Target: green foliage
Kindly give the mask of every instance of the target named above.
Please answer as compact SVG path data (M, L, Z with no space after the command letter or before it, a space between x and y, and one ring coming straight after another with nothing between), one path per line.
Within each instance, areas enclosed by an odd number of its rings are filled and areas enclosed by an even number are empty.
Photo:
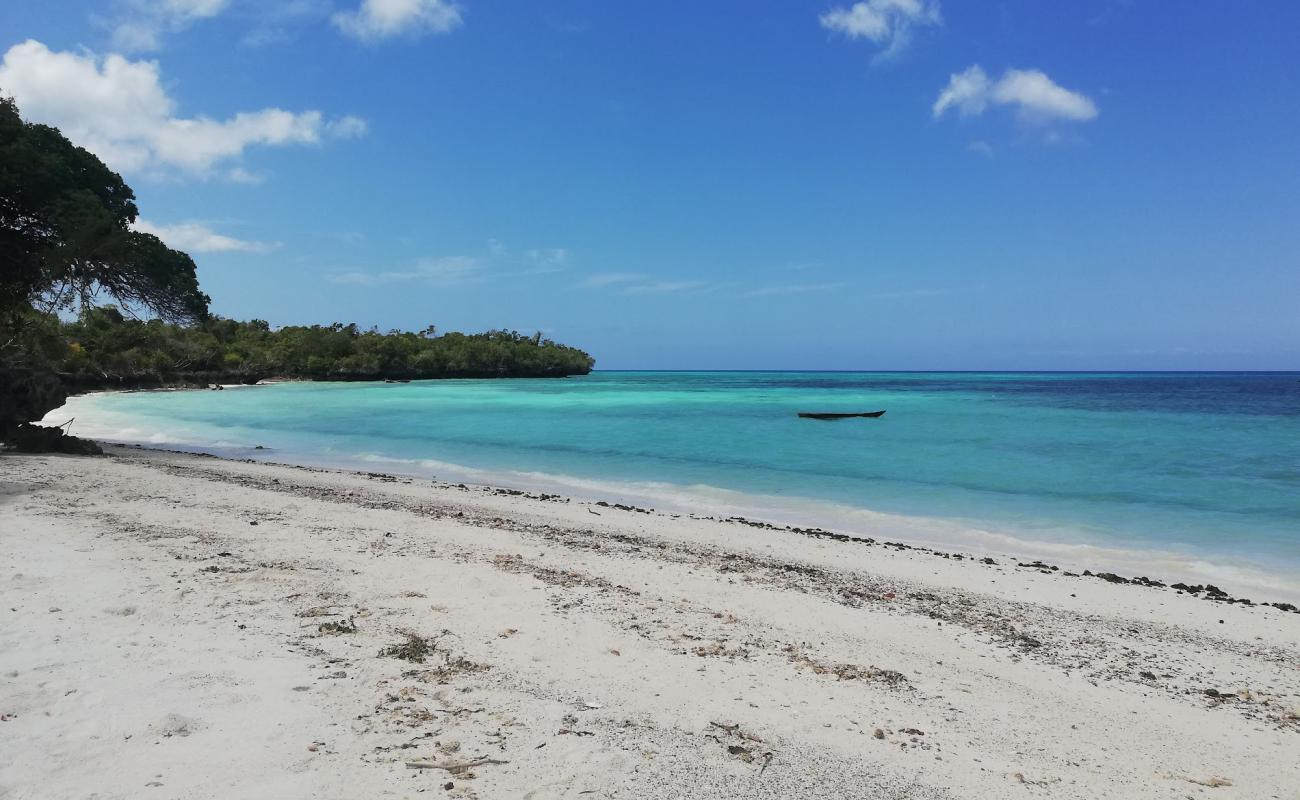
M24 122L14 101L0 95L0 438L13 439L20 427L63 403L67 391L111 386L244 381L273 377L349 380L455 377L553 377L590 372L594 360L581 351L540 338L505 331L437 336L433 325L417 333L360 331L355 324L271 329L265 321L240 322L208 316L209 298L200 291L193 260L155 237L131 230L138 213L132 190L93 154L74 145L55 128ZM116 306L96 304L105 293L126 308L147 311L153 319L128 318ZM60 318L78 312L74 323Z
M554 377L588 373L595 362L584 352L535 335L529 336L510 331L493 331L477 334L389 331L360 331L356 325L293 326L272 330L264 320L241 322L214 316L193 326L128 318L112 306L89 308L75 322L61 322L47 315L41 325L49 333L50 367L80 386L114 382L184 381L188 376L208 375L232 382L274 377L330 380L422 379L448 377Z
M72 144L56 128L24 122L14 101L0 96L0 323L9 326L33 304L53 311L93 305L99 293L106 293L121 303L147 310L162 318L179 321L203 319L207 313L208 297L199 290L194 263L187 254L171 249L154 236L131 230L138 213L132 190L93 154Z

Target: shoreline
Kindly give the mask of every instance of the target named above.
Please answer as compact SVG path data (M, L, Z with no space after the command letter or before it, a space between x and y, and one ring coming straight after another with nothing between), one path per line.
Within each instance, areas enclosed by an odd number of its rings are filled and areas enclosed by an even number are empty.
M100 394L147 392L208 391L295 383L343 384L372 383L402 384L454 380L561 380L589 375L593 370L563 374L538 374L506 375L479 373L434 376L395 372L385 375L351 375L322 378L291 376L258 377L218 371L146 374L113 378L57 373L56 377L64 387L67 398Z
M133 422L130 413L111 412L95 415L96 402L87 395L85 408L74 401L48 414L44 423L58 425L79 418L72 432L95 440L210 453L231 458L269 458L280 462L361 471L378 470L417 477L476 483L654 508L675 513L698 513L718 517L737 516L785 527L815 527L863 538L886 539L942 550L1055 565L1063 571L1100 573L1220 589L1228 595L1258 601L1300 604L1300 583L1293 577L1300 563L1291 551L1261 536L1256 544L1232 547L1228 538L1177 541L1175 520L1148 520L1156 529L1148 540L1121 536L1123 528L1091 530L1088 522L1054 523L1047 519L1002 520L927 515L925 507L883 512L848 501L782 493L754 493L705 483L677 484L647 479L614 480L553 472L511 470L507 467L480 468L433 459L366 452L364 443L339 443L339 452L310 452L311 444L258 441L264 432L257 430L186 431L164 421Z
M926 554L934 557L994 566L1010 565L1064 578L1093 578L1113 584L1165 589L1217 603L1269 607L1300 615L1300 605L1280 600L1237 597L1213 584L1187 584L1185 578L1145 574L1124 576L1099 567L1073 565L1069 568L1031 556L991 549L965 553L945 545L898 537L885 538L834 530L811 525L784 524L768 518L735 514L725 516L666 511L617 499L551 492L537 486L491 482L492 471L460 467L465 473L486 476L487 480L449 480L425 474L368 470L354 465L327 462L279 461L257 458L242 458L232 455L172 445L153 445L129 442L102 442L114 447L155 451L237 462L395 480L412 479L423 480L443 489L474 488L490 492L523 497L541 502L574 503L651 515L664 519L687 518L733 525L867 547L880 547ZM890 515L863 509L867 513L889 518L902 515ZM1287 596L1300 598L1300 586ZM1007 536L1012 543L1032 544ZM1145 551L1129 551L1136 557ZM1095 547L1084 543L1080 548ZM458 465L445 465L455 470Z
M185 440L147 428L133 429L128 423L125 429L111 425L95 427L81 435L101 441L209 453L228 458L276 458L289 465L307 465L363 472L375 469L416 477L477 483L689 513L707 507L709 517L741 517L785 527L816 527L861 538L887 539L934 549L1053 565L1064 571L1097 573L1221 590L1211 594L1300 605L1300 583L1293 578L1300 565L1288 554L1271 555L1269 551L1150 540L1118 541L1108 532L1090 533L1084 523L1017 530L1014 524L960 517L934 517L912 511L881 511L832 499L748 492L709 484L676 484L646 480L603 480L565 474L473 467L432 459L391 456L362 452L343 455L260 447L253 432L243 432L249 442ZM45 424L64 424L77 415L68 404L46 415ZM186 391L190 389L167 388L138 391Z
M1161 549L1157 544L1126 548L1104 542L1032 539L950 519L878 511L815 498L758 495L715 486L691 486L643 481L603 482L572 476L478 468L429 459L410 459L365 454L337 457L230 443L195 443L165 439L113 438L96 429L82 435L107 444L201 454L236 460L248 458L259 462L364 473L375 470L396 475L455 483L468 483L655 509L668 513L690 514L693 509L708 505L716 510L703 518L736 519L787 529L817 529L858 539L898 541L909 546L977 558L985 556L1035 564L1066 573L1106 575L1111 581L1180 586L1209 591L1208 597L1220 601L1239 600L1290 607L1300 605L1300 583L1290 579L1293 571L1255 558L1184 550ZM61 425L76 417L67 404L49 413L41 424ZM195 388L165 388L128 391L212 391ZM128 390L107 390L93 394L117 393Z
M0 455L0 502L6 521L0 596L12 619L0 635L0 746L14 756L0 768L0 793L16 798L133 797L160 783L168 795L467 797L765 797L1000 798L1019 791L1050 798L1175 796L1213 785L1216 798L1287 797L1300 721L1300 616L1274 607L1210 602L1167 589L1120 585L996 559L994 564L881 542L863 546L813 531L661 514L515 490L113 446L106 458Z

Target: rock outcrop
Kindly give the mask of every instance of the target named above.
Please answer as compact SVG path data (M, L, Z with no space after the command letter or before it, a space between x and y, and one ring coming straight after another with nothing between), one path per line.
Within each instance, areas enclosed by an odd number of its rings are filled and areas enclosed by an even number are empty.
M67 434L61 428L22 424L15 431L8 441L18 452L31 453L60 453L74 455L103 455L103 450L96 442Z
M0 440L8 441L12 439L21 425L40 420L50 411L63 405L67 398L67 389L58 375L36 372L28 369L0 367Z

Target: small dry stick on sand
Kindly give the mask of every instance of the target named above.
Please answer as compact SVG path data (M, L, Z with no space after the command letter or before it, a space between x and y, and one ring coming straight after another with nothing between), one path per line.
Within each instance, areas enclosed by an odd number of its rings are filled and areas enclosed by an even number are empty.
M1214 776L1203 779L1186 775L1182 775L1170 772L1167 772L1162 775L1163 778L1181 780L1194 784L1211 788L1219 788L1233 785L1233 781L1224 777Z
M500 765L509 763L508 761L484 757L465 762L439 763L431 761L410 761L405 764L407 768L416 769L439 769L451 772L459 772L483 765Z

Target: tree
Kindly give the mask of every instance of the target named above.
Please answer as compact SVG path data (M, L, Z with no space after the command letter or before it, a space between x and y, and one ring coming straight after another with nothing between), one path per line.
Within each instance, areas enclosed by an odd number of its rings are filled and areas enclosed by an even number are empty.
M143 309L170 321L188 321L206 318L209 298L199 290L194 261L185 253L169 248L155 236L131 230L138 213L132 190L96 156L70 142L54 127L24 122L13 99L0 97L0 314L9 325L31 306L47 312L94 305L101 292L128 306Z
M153 236L132 230L138 211L132 190L94 155L68 141L56 128L24 122L14 101L0 96L0 439L14 441L26 435L34 447L62 447L61 434L26 425L64 402L66 391L115 386L208 382L212 378L253 382L268 375L336 380L460 377L552 377L589 373L594 363L589 354L536 336L528 337L512 331L440 335L433 324L418 332L362 330L355 323L273 329L264 321L238 322L208 315L209 298L199 290L193 260ZM147 310L154 318L143 322L132 311ZM122 307L96 303L105 294Z
M92 308L102 293L131 308L140 308L168 321L192 321L207 318L209 298L199 290L194 263L187 254L169 248L156 237L132 230L138 212L132 190L96 156L73 144L55 128L23 121L14 100L0 96L0 438L35 448L67 448L72 439L57 431L45 431L25 425L64 403L65 391L52 366L56 360L77 355L59 334L57 314L61 311Z

